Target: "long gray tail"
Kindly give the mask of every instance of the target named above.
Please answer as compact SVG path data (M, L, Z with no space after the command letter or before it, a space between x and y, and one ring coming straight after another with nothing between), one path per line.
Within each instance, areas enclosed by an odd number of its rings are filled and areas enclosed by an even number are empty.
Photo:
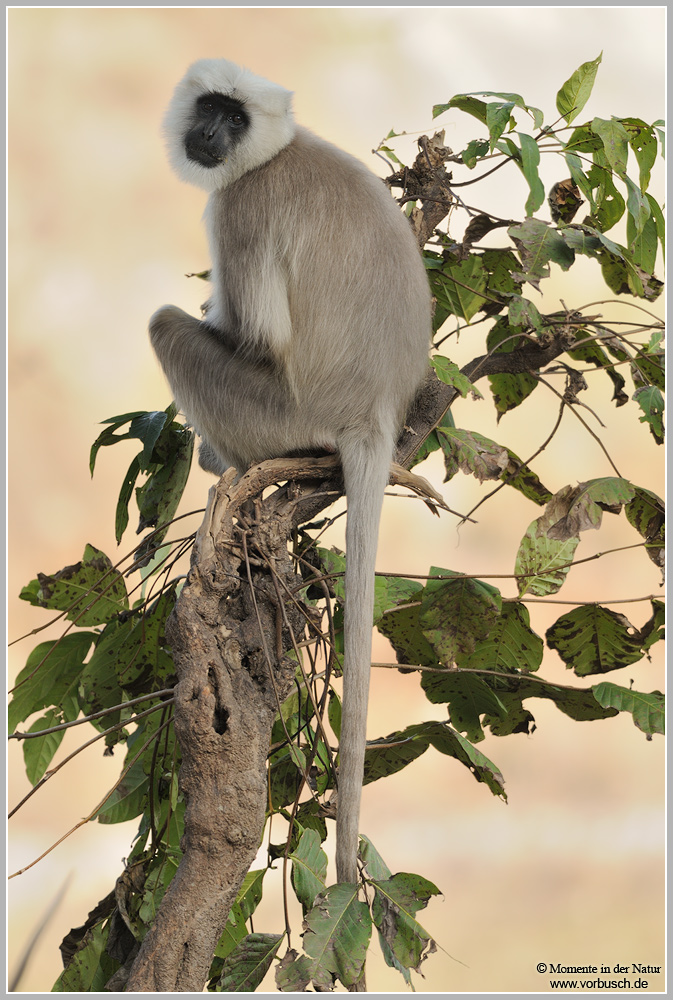
M378 438L367 442L350 442L340 447L348 505L346 540L347 553L345 583L345 645L343 695L338 777L336 866L338 882L356 882L360 803L363 777L372 636L374 597L374 579L379 525L384 491L388 482L393 443Z

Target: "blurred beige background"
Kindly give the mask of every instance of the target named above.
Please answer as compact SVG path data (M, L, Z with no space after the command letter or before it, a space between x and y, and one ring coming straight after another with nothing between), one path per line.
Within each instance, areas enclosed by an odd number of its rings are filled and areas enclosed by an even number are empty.
M38 571L50 573L78 560L87 541L116 557L112 517L121 478L135 450L132 444L102 451L93 482L88 475L88 450L102 419L132 410L164 408L171 399L146 340L147 318L160 303L173 302L197 312L204 286L183 277L208 265L201 219L205 195L178 182L168 170L159 125L173 87L191 61L207 55L231 58L295 91L297 118L385 174L385 165L370 152L390 129L415 133L446 127L446 142L457 151L480 131L476 121L445 116L433 127L430 108L462 91L517 91L555 120L554 94L576 68L604 51L596 86L584 116L664 117L664 8L278 8L12 9L9 13L9 468L9 639L41 626L50 618L15 598ZM536 964L663 964L663 740L647 741L627 717L579 725L538 702L530 704L539 726L533 736L488 737L479 746L504 772L510 805L495 800L464 768L431 750L394 779L367 787L361 825L393 870L415 870L436 882L444 894L421 917L441 947L425 964L415 986L429 992L524 992L550 989ZM66 877L68 889L18 988L32 992L49 991L60 970L58 942L113 885L136 832L136 822L114 828L88 824L30 871L9 883L10 970ZM423 574L433 564L470 573L511 573L518 541L538 508L505 490L478 511L478 524L456 532L454 519L434 520L425 508L397 498L386 502L379 568ZM78 757L23 808L10 824L10 871L25 866L93 808L118 772L122 754L106 759L97 748ZM630 406L615 411L604 378L586 400L609 427L600 434L627 478L662 493L662 456ZM574 570L558 599L609 600L658 592L659 575L640 550L591 562ZM527 458L553 426L557 406L539 389L540 410L509 414L496 429L491 403L460 402L455 422L491 435ZM611 471L593 439L569 416L556 441L534 466L550 489ZM374 677L371 736L442 714L421 695L417 679L381 671ZM539 307L550 312L562 297L572 307L607 297L595 264L586 262L547 286ZM499 172L478 203L501 216L520 215L526 186L515 167ZM638 540L621 516L581 543L578 558ZM424 468L455 509L467 510L480 495L477 482L460 476L444 487L437 461ZM652 661L607 679L648 690L663 689L663 657L656 646ZM9 801L12 806L27 791L20 749L12 742L9 753ZM402 978L374 958L369 975L370 991L403 992ZM278 898L270 876L256 929L277 930ZM20 670L33 644L58 633L53 628L10 648L10 676ZM195 470L183 510L202 508L211 478ZM535 604L531 624L541 634L567 607ZM465 330L450 354L460 364L481 350ZM555 654L548 654L541 672L550 679L573 683ZM639 314L624 305L596 307L607 317L631 321ZM648 604L618 606L640 628L648 616ZM545 185L565 176L561 163L543 161ZM66 738L58 759L85 738L84 729ZM661 198L663 168L659 160L652 189ZM663 976L650 976L649 991L663 990ZM374 657L392 659L382 640ZM512 580L502 580L503 595L515 594Z

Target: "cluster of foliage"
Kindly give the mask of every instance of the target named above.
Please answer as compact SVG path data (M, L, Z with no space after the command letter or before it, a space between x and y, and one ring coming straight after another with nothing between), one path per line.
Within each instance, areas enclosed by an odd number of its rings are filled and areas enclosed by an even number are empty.
M412 725L367 745L365 782L393 775L431 747L459 762L496 796L506 798L502 773L477 747L487 729L499 736L533 731L532 698L548 699L573 720L590 722L626 712L647 737L663 732L663 696L605 680L603 675L636 663L663 637L663 602L652 597L647 621L637 628L622 614L596 603L575 605L540 636L532 630L525 597L554 595L566 582L582 533L600 527L604 513L622 513L649 558L662 565L664 508L660 497L618 474L551 489L511 449L473 431L457 427L448 411L416 455L416 463L441 448L448 480L460 472L515 489L541 509L520 541L512 567L519 594L511 599L485 581L441 567L430 568L426 584L398 577L377 577L374 625L390 640L400 667L420 672L422 690L449 720ZM120 743L126 753L120 779L85 820L114 823L140 817L139 833L114 893L64 943L65 969L54 990L100 992L122 964L133 941L144 938L179 863L184 807L178 781L180 751L170 722L175 669L165 637L165 623L180 593L174 565L189 547L190 537L167 540L191 461L192 435L169 410L114 417L91 449L91 471L100 448L135 438L143 444L124 479L116 514L117 539L123 535L134 490L143 529L154 528L118 566L89 544L80 562L49 576L40 574L20 595L34 605L56 611L70 623L60 639L37 645L17 679L10 708L10 731L37 714L23 740L26 770L35 792L57 769L50 766L68 725L89 721L109 752ZM663 129L634 118L595 119L573 126L591 92L601 57L576 71L557 94L558 123L545 126L542 112L514 94L459 95L434 109L435 115L458 110L476 118L487 134L450 158L465 174L487 161L518 166L530 187L521 222L473 211L460 243L438 229L425 256L436 303L436 347L442 343L447 319L472 326L476 315L492 321L485 344L490 357L563 338L565 389L559 397L559 415L576 410L588 370L604 375L616 406L631 405L659 444L663 439L663 360L661 324L654 318L624 333L576 310L543 315L524 291L550 276L552 264L567 272L579 254L597 261L610 292L652 301L662 289L653 268L664 239L663 214L648 188ZM255 932L251 924L268 871L279 858L291 865L291 884L304 912L303 953L289 949L276 967L280 990L331 989L337 979L348 988L359 980L374 926L386 961L407 980L435 945L415 916L439 890L422 876L391 872L367 837L360 841L365 901L354 886L326 884L327 795L334 788L332 738L340 735L340 699L316 651L308 651L310 670L297 669L296 688L276 721L269 758L269 819L276 813L291 821L286 843L268 845L268 868L249 871L213 958L208 988L215 991L255 991L277 955L286 935ZM344 555L316 547L315 531L305 530L296 541L296 554L306 568L307 596L328 620L333 643L327 657L337 673L341 641ZM498 419L548 382L537 370L489 374L490 392ZM582 687L552 683L537 675L546 643L576 676L598 681ZM465 396L480 390L443 355L433 354L436 376ZM546 193L538 171L542 152L561 155L570 175ZM510 242L505 248L475 248L484 235L505 228ZM454 211L466 210L457 192L469 182L444 175ZM605 235L626 215L624 245ZM554 225L535 217L548 194ZM413 205L412 168L404 168L409 203ZM589 212L581 223L572 221L584 201ZM630 156L636 163L638 183L626 172ZM534 135L522 130L518 118L532 120Z

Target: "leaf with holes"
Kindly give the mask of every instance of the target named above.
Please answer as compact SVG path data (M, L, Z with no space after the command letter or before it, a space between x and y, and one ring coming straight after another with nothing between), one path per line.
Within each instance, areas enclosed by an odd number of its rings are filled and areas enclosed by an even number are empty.
M402 967L420 972L420 965L427 956L436 950L436 944L416 919L416 912L426 907L432 896L440 894L440 890L432 883L418 875L399 873L384 881L373 881L374 899L372 906L372 915L375 926L395 957Z
M38 578L21 591L20 598L36 606L67 612L65 617L83 628L115 620L119 614L128 610L129 604L123 576L115 569L107 556L101 551L87 544L81 561L52 575L38 574Z
M663 422L664 400L661 391L653 386L643 386L635 391L633 398L638 404L644 415L639 418L640 422L646 422L657 444L662 444L664 440L664 426Z
M569 668L579 676L586 676L622 668L641 659L643 654L640 641L634 628L625 616L598 605L586 605L574 609L561 617L547 630L546 639L549 647L556 650Z

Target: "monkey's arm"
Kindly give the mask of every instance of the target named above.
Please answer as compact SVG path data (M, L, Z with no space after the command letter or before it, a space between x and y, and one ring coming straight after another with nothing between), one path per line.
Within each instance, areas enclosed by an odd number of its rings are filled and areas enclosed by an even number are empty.
M233 464L242 472L252 463L286 453L290 447L306 447L305 441L287 444L295 416L293 402L280 372L272 359L260 352L236 351L230 338L175 306L163 306L152 316L149 329L151 342L169 383L177 403L206 443L207 468L219 474Z

